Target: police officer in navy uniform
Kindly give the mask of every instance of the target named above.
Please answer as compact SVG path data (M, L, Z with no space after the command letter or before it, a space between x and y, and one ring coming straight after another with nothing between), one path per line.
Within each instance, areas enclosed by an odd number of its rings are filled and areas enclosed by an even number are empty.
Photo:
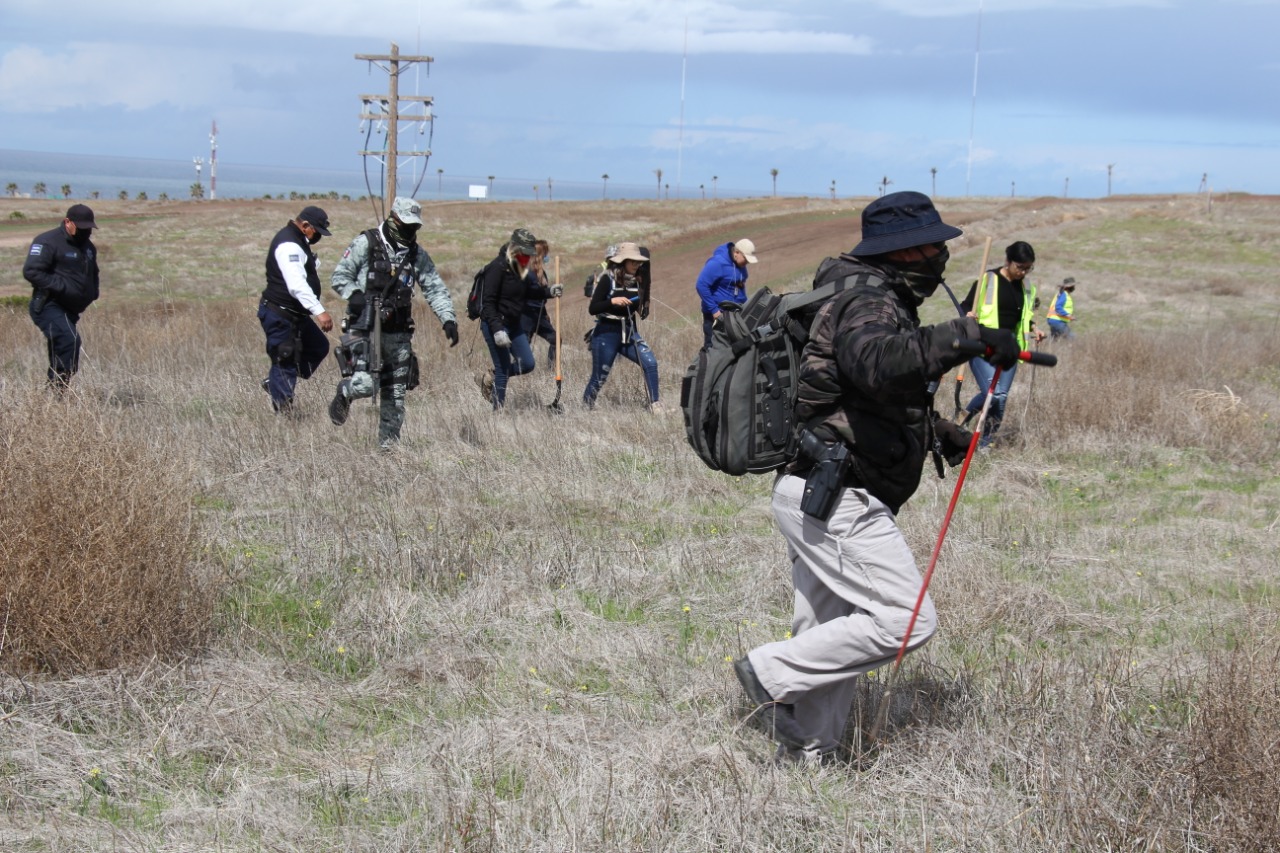
M310 247L329 234L327 213L317 206L307 206L273 237L266 259L266 286L262 294L258 314L266 339L266 350L272 362L268 375L261 385L270 395L273 409L278 413L291 413L294 408L294 392L298 378L309 378L329 354L329 343L324 333L333 329L333 320L320 300L321 285L316 268L316 256Z
M77 326L80 315L99 297L99 273L96 248L90 238L96 224L92 210L87 205L77 204L70 207L61 225L37 236L30 246L23 268L23 277L34 286L28 313L47 340L49 364L47 376L50 387L63 392L78 369L81 341Z

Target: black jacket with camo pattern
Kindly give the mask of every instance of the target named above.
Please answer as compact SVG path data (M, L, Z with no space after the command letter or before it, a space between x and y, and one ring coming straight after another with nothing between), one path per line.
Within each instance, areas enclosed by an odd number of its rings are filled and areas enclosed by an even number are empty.
M850 288L828 302L818 313L802 356L796 416L824 441L843 441L852 451L852 483L868 490L896 513L918 487L926 454L932 444L932 399L928 385L970 357L953 349L955 338L977 339L978 327L973 319L957 318L936 325L921 327L917 308L924 301L890 265L875 266L845 258L846 275L855 276Z

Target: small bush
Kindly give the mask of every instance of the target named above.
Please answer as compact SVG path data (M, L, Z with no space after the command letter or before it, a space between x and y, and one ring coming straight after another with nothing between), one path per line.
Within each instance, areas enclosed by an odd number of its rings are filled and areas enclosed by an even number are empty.
M37 396L17 401L0 424L0 545L0 667L8 671L80 672L184 653L206 638L216 597L212 584L203 580L194 563L196 530L192 514L193 489L168 461L71 394L62 399Z

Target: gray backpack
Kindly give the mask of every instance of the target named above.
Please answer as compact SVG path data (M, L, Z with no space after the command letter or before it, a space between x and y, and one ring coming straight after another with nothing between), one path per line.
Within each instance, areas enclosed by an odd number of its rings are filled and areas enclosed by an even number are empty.
M854 283L838 271L839 262L828 258L819 268L813 291L774 295L766 286L755 293L745 304L721 303L721 318L714 331L711 348L701 351L686 371L681 386L681 405L688 442L706 466L734 476L777 471L793 459L798 451L797 425L794 414L801 356L813 319L824 303Z

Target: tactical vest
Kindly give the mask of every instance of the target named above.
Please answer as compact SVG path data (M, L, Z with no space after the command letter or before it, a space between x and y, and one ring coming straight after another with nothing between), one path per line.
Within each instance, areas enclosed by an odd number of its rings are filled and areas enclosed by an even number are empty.
M369 250L364 286L364 292L369 295L381 293L385 305L398 309L410 309L414 283L417 279L416 262L419 248L416 242L409 245L403 260L398 266L395 257L388 252L387 244L377 227L364 232Z

